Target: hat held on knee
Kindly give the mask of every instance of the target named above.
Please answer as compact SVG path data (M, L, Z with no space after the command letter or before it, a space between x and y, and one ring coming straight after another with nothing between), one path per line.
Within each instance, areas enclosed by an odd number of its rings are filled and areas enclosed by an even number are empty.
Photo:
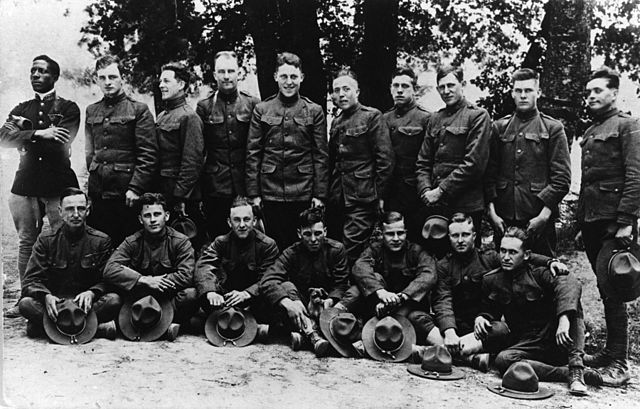
M43 317L43 326L46 334L53 342L64 345L75 344L82 344L91 340L95 335L98 326L97 317L93 309L87 313L81 308L71 299L63 299L60 301L56 302L57 318L55 323L46 312Z
M118 319L118 322L122 333L127 339L135 341L153 341L158 339L166 332L173 320L174 312L170 300L165 297L155 297L151 295L147 295L140 298L132 298L126 301L121 309Z
M376 360L388 362L401 362L407 359L411 354L412 350L412 346L416 341L416 335L414 327L407 318L398 314L394 314L380 319L374 316L365 325L362 331L362 340L366 351L369 356Z
M213 311L207 319L205 326L205 334L210 343L216 346L231 346L242 347L250 344L256 337L258 326L255 318L249 310L241 310L231 307L225 309Z

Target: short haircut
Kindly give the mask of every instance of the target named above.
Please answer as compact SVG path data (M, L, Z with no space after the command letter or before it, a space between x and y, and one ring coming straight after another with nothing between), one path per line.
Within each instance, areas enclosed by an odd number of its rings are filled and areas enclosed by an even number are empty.
M453 65L447 64L445 65L440 65L437 69L437 73L436 77L437 83L443 78L452 73L461 84L464 80L464 75L462 67Z
M298 55L288 52L282 52L277 55L276 62L276 71L280 66L285 65L291 65L301 70L302 72L302 63L300 58Z
M620 74L616 71L607 66L603 66L593 71L589 79L589 81L599 78L603 78L608 80L607 86L612 89L619 89L620 78Z
M451 216L450 221L449 219L449 224L458 223L467 223L471 224L472 228L472 231L476 232L475 231L475 226L473 222L473 220L471 216L465 213L459 212L457 212Z
M138 213L141 213L142 209L144 205L161 205L166 212L168 210L167 203L165 197L160 193L153 193L147 192L140 196L140 198L138 201Z
M190 83L191 76L187 68L184 64L176 62L172 62L174 63L169 63L162 66L161 71L173 71L176 79L183 81L185 85L183 89L186 90Z
M515 226L511 226L506 228L503 238L514 238L518 239L522 241L522 246L523 250L531 250L531 238L523 228Z
M402 214L396 211L387 211L382 214L381 221L384 224L390 224L402 221L404 221L404 218Z
M392 75L392 79L398 76L402 76L405 75L411 78L411 82L414 89L417 85L417 76L413 70L410 67L406 66L400 66L395 69Z
M539 80L539 75L535 70L528 68L520 68L513 73L511 79L512 84L516 82L517 81L523 81L533 79L537 81Z
M230 209L237 207L248 206L252 206L247 197L243 196L236 196L233 200L230 206Z
M49 70L56 79L59 78L60 72L60 68L58 63L54 60L48 56L43 54L44 55L39 55L35 57L32 61L34 62L37 60L42 60L47 62Z
M223 58L232 59L236 61L237 64L238 62L237 54L233 51L228 51L224 50L226 51L220 51L215 54L214 59L214 66L218 59Z
M336 79L343 76L347 76L352 78L353 79L358 83L358 79L356 73L351 69L347 67L343 67L338 71L334 77L334 79Z
M123 68L122 63L119 57L112 55L106 55L101 57L97 60L95 64L95 68L96 72L99 70L103 69L110 65L115 63L121 75L125 72Z
M324 209L319 207L312 207L301 212L298 217L298 226L300 229L309 228L315 224L321 222L326 226L324 214Z
M83 195L88 204L89 200L89 199L86 193L80 189L75 187L67 187L61 192L60 197L60 203L62 203L63 199L66 197L78 195Z

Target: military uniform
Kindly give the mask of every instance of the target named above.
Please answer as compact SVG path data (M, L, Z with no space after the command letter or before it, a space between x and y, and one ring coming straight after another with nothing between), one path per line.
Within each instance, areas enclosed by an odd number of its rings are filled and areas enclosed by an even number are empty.
M388 128L383 124L381 112L374 108L364 106L359 103L347 111L342 111L332 122L329 142L330 192L328 222L329 234L336 239L341 239L345 245L350 265L359 256L372 232L378 213L378 200L384 197L393 169L393 152Z
M577 217L581 227L586 253L594 271L596 267L596 259L605 239L614 237L620 225L633 225L633 237L637 240L637 220L640 213L640 122L614 108L595 117L592 126L587 129L580 143L582 150L582 181L577 213ZM601 292L605 309L605 318L607 325L607 342L605 348L611 358L620 361L625 361L628 354L628 328L626 306L623 302L607 296Z
M328 179L327 168L327 153L326 120L322 108L307 98L302 96L287 98L278 93L255 106L248 135L246 167L246 188L249 197L261 197L264 211L266 233L275 240L280 248L286 248L297 240L296 229L297 214L309 207L312 198L326 200Z
M558 213L558 204L568 192L571 181L570 158L567 140L562 123L535 109L530 112L507 116L495 122L492 127L490 156L486 179L486 201L494 203L496 213L509 225L527 226L529 220L538 215L544 206L552 210L552 214L539 238L534 244L532 250L550 256L554 255L557 241L555 229L555 219ZM501 237L495 237L498 245Z
M204 125L203 137L206 154L206 159L202 176L202 188L204 211L210 237L214 238L229 231L227 220L231 202L237 195L246 196L245 179L245 163L248 131L252 112L259 100L247 93L238 90L228 95L217 91L211 96L198 102L196 110Z
M408 232L408 239L413 242L417 242L421 234L421 230L425 217L425 209L417 193L416 164L417 156L424 139L430 113L414 102L406 106L395 107L383 114L383 119L389 130L392 146L395 156L395 164L393 173L389 183L389 187L385 195L385 210L399 212L404 216Z
M88 192L91 199L91 210L86 223L108 234L117 245L127 236L134 233L139 225L135 209L126 205L125 192L129 189L139 195L152 190L158 150L153 117L146 104L133 100L123 92L117 96L110 98L105 97L100 101L88 106L86 110L85 131L85 149L86 165L89 172Z
M79 293L89 290L94 293L93 307L100 322L107 322L115 319L122 304L120 298L103 280L103 271L105 264L111 253L111 241L107 235L88 226L78 235L72 234L64 224L56 232L47 232L40 235L34 246L32 255L29 261L22 285L22 298L19 303L19 308L22 315L32 323L40 327L46 310L44 304L46 295L50 294L60 298L74 299Z

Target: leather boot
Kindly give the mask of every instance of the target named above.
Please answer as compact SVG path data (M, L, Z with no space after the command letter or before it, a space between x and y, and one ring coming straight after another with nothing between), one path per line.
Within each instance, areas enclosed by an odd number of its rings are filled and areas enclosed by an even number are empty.
M626 384L630 380L630 375L625 361L617 360L613 360L610 365L600 370L600 373L602 376L603 385L611 387L620 387Z
M166 332L167 340L170 342L174 342L177 337L180 330L180 324L175 323L171 323L169 327Z
M584 354L583 361L584 365L590 367L594 368L598 368L605 367L611 363L612 359L606 349L602 349L594 354Z
M258 324L257 329L256 338L256 342L265 343L267 343L269 338L269 325L265 324Z
M487 373L489 369L490 359L490 353L481 353L479 354L474 354L470 355L471 361L470 360L471 367L480 371L484 373Z
M29 338L41 338L46 336L43 326L33 322L30 320L28 320L26 326L26 333Z
M290 334L290 344L293 351L297 351L301 349L303 345L303 339L302 334L298 332L292 331Z
M330 343L325 339L320 336L317 331L313 331L308 334L308 338L312 346L313 351L318 358L327 356L329 352L330 348Z
M115 340L117 331L115 321L112 320L108 322L102 323L98 325L95 336L98 338L103 338L111 340Z
M577 396L585 396L588 394L586 385L584 381L583 368L570 367L569 370L568 381L570 394Z

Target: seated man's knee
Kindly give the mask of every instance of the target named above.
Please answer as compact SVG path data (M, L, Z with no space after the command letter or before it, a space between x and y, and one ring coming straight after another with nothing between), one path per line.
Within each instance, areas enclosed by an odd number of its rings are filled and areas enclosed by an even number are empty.
M521 355L518 351L512 350L505 350L498 353L498 354L495 360L495 365L502 375L513 363L514 363L522 359Z
M31 297L24 297L18 302L18 307L21 315L26 318L30 320L41 320L43 315L45 311L44 306L41 302Z

